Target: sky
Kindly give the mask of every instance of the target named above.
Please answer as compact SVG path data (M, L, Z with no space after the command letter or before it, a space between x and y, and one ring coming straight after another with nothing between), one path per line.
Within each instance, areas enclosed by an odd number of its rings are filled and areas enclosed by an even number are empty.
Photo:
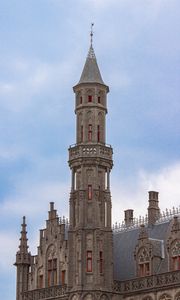
M20 225L24 214L27 218L29 243L32 254L36 254L40 228L44 227L50 200L54 201L59 215L68 217L68 207L70 187L70 171L68 165L68 146L75 143L75 123L73 86L78 83L85 61L90 43L90 23L94 22L94 36L93 45L104 82L109 85L107 125L107 143L112 145L114 153L114 165L111 175L111 185L113 212L113 222L122 222L125 209L132 208L135 216L145 215L147 211L149 190L159 191L159 204L162 211L168 208L179 207L180 201L180 43L180 0L13 0L0 0L0 206L0 299L15 300L15 255L19 245Z

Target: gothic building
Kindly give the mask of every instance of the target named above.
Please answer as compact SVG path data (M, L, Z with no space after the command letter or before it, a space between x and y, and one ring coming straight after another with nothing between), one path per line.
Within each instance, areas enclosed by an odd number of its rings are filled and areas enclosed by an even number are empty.
M112 156L113 152L112 147L106 144L106 132L107 96L109 88L102 79L91 41L90 47L83 71L79 81L73 88L75 94L76 132L76 144L69 147L69 166L71 170L71 186L69 206L69 223L63 218L59 218L53 202L51 201L45 228L40 230L40 234L38 250L36 255L31 255L28 249L25 216L23 219L19 249L16 255L17 281L16 300L68 300L117 300L121 299L132 300L180 300L180 211L175 209L164 214L160 212L158 196L158 192L149 191L149 204L147 217L136 220L131 209L126 210L123 224L112 227L111 215L110 173L113 166Z

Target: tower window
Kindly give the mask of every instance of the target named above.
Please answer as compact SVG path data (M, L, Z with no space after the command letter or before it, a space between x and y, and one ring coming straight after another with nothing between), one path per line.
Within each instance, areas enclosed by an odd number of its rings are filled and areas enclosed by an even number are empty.
M88 185L88 200L92 200L92 185Z
M92 141L92 124L89 124L88 129L88 140L89 142Z
M88 95L88 102L92 102L92 95Z
M82 104L82 96L80 96L80 104Z
M98 125L97 128L97 141L100 142L100 125Z
M86 266L87 272L92 272L92 251L87 251L87 268Z
M98 96L98 103L101 103L101 98L102 97Z
M81 142L83 142L83 126L81 126Z
M99 271L102 275L103 271L103 254L101 250L99 253L99 260L100 258L99 264L100 262L99 267Z

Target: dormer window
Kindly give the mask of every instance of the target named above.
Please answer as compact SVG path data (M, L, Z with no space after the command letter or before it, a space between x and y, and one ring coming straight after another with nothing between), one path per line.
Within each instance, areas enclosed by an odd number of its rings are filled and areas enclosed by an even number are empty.
M146 248L141 248L138 255L138 276L140 276L141 277L150 275L150 259L149 254Z
M177 240L173 246L171 251L172 265L172 269L175 270L180 270L180 241Z
M88 95L88 102L92 102L92 95Z

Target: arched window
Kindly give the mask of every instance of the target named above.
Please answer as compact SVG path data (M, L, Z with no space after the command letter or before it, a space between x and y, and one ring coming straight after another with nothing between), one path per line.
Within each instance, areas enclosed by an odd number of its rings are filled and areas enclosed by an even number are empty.
M149 251L144 247L140 249L138 253L138 276L140 276L141 277L150 275L150 260Z
M177 240L172 244L171 251L172 267L173 270L180 270L180 241L178 240Z

